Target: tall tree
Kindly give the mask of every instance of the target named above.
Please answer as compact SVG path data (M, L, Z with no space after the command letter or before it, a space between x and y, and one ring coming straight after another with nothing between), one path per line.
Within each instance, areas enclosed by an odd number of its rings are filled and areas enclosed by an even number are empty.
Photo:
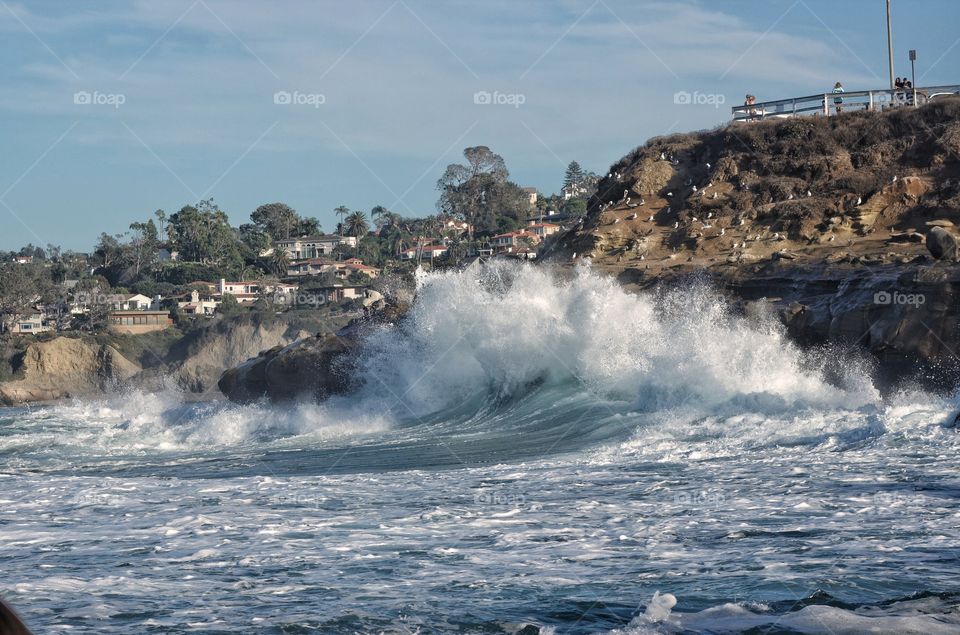
M294 210L284 203L277 202L260 205L250 216L251 220L275 241L290 238L292 233L297 231L301 219Z
M239 242L226 214L210 199L201 201L195 206L186 206L169 218L169 228L171 236L180 254L181 260L211 264L225 264L229 261L234 264L239 257Z
M345 217L351 213L351 210L347 206L341 205L333 210L337 217L341 219L338 223L338 234L342 235L342 228L343 226L342 217Z
M490 231L496 227L498 216L505 215L515 218L526 216L530 208L529 199L520 187L508 180L509 175L503 158L485 146L469 147L464 150L465 164L450 164L436 185L441 193L437 206L439 211L446 215L463 217L470 225L470 236L471 240L475 230Z
M584 178L584 174L583 170L577 161L571 161L568 165L564 177L563 186L565 189L569 189L573 187L579 188L582 184Z

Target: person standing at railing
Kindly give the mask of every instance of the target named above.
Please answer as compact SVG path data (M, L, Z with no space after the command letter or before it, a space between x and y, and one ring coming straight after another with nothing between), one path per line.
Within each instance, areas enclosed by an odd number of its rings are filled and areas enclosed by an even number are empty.
M838 114L842 112L843 104L843 99L841 95L845 92L841 82L836 82L832 92L835 96L834 101L836 111Z
M756 103L756 97L751 94L747 94L745 99L744 106L749 107L745 109L746 119L751 120L757 117L757 109L753 107Z

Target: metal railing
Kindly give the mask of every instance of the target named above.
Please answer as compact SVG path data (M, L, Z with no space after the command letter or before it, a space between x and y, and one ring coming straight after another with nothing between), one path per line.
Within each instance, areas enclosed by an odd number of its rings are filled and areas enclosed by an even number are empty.
M829 116L838 112L847 112L859 110L879 111L899 107L921 105L933 99L950 95L960 95L960 85L946 85L910 89L854 91L837 94L832 92L801 97L747 104L732 107L732 116L734 121L751 121L772 118L788 118L807 115Z

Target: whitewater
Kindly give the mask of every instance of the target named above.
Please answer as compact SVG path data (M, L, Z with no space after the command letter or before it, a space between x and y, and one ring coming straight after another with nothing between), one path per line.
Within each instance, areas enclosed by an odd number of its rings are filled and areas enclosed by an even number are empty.
M960 439L953 425L958 399L905 385L881 392L873 385L871 362L849 346L802 350L791 343L773 315L735 308L706 282L634 295L586 267L562 276L543 266L500 264L478 271L418 274L416 299L404 321L372 327L353 368L358 392L319 404L270 405L188 400L174 389L159 393L119 392L109 397L0 410L0 593L38 633L575 633L960 633Z

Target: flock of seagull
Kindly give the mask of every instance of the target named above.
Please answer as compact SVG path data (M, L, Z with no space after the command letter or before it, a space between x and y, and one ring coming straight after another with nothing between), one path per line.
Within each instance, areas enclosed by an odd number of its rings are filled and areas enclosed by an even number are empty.
M623 190L622 198L617 201L607 201L600 206L601 215L612 207L625 207L632 209L645 205L647 201L641 196L638 201L633 201L632 188L629 187ZM691 188L691 196L706 196L708 190L715 186L711 180L704 186L699 186L689 178L684 185ZM708 212L703 222L695 216L690 217L690 223L700 223L700 231L695 234L697 238L703 237L702 231L714 228L713 222L706 222L713 219L713 212ZM764 240L764 235L758 233L752 237L746 236L742 242L738 241L732 244L733 250L746 248L749 242L758 242ZM660 152L660 161L668 161L675 167L681 162L672 155ZM607 173L607 178L622 182L624 174L619 171ZM769 238L773 241L786 240L786 236L775 231ZM638 217L638 212L633 212L624 218L635 221ZM709 200L716 200L720 196L716 190L709 195ZM721 227L715 236L725 236L726 227ZM741 217L737 219L737 226L745 226L746 220ZM655 214L651 213L645 220L651 223L655 221ZM673 222L673 229L680 229L681 223L679 219ZM674 197L673 191L667 191L664 196L669 200ZM671 215L672 207L668 204L665 208L665 215ZM749 191L748 185L742 182L738 185L742 190ZM862 197L857 195L856 207L863 205ZM814 197L810 188L805 191L806 198ZM790 201L797 197L791 192L785 200ZM831 234L826 241L834 242L836 236ZM713 166L706 161L705 166L708 172ZM611 222L616 225L622 219L618 217ZM898 176L893 176L892 183L898 182ZM581 218L578 227L583 227L583 218ZM642 254L640 260L646 259ZM574 260L577 254L573 253Z

